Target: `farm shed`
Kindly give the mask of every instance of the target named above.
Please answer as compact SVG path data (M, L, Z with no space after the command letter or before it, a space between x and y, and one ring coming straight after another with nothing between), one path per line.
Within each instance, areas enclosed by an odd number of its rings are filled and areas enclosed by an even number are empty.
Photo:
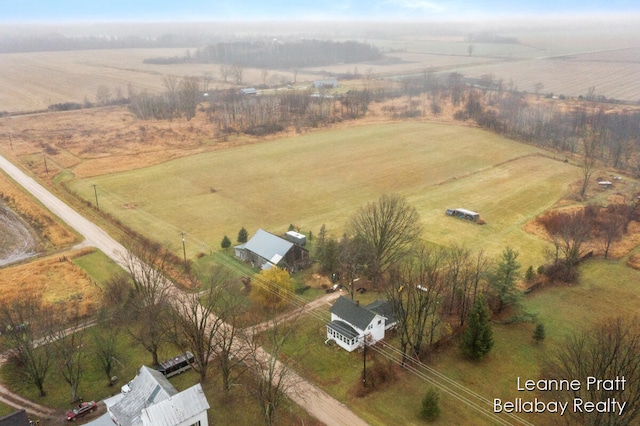
M327 325L327 340L333 340L341 347L350 352L361 346L365 335L370 336L370 345L384 338L385 332L396 324L391 312L391 304L387 301L377 301L365 306L363 306L341 295L331 308L331 320Z
M326 78L328 79L314 80L314 87L317 88L337 88L338 86L338 80L334 78Z
M257 95L258 92L257 89L253 88L242 88L244 89L240 89L240 93L244 95Z
M303 246L306 244L306 236L300 233L293 231L290 231L286 232L285 236L287 240L296 244Z
M203 426L208 426L207 411L210 407L202 388L199 383L179 393L161 373L143 365L137 375L129 384L129 392L119 394L104 400L109 414L114 423L123 426L186 426L196 424Z
M247 243L234 247L235 256L244 261L252 264L252 266L262 269L267 269L273 266L277 266L285 268L291 271L295 271L308 265L310 261L309 252L299 245L263 230L259 229L256 233Z
M609 181L599 181L598 184L603 188L611 188L613 186L613 182Z
M454 209L446 209L446 215L458 217L464 219L471 220L475 222L479 220L480 214L476 212L469 210L461 208Z

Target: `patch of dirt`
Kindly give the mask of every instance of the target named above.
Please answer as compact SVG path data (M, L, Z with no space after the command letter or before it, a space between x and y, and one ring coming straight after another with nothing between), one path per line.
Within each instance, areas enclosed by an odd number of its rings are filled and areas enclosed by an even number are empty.
M0 199L0 266L2 266L26 259L37 254L40 246L38 237L35 231Z

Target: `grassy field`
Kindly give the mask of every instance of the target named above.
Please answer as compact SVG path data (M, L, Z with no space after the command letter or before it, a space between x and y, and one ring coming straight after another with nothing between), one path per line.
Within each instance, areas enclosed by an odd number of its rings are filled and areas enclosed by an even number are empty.
M572 285L547 286L530 294L524 299L524 306L545 325L547 339L537 344L532 337L534 327L533 323L493 324L494 346L489 355L479 362L470 362L463 357L454 343L442 351L433 353L427 364L456 382L490 400L497 398L512 400L523 395L517 391L516 382L517 378L538 380L542 362L559 347L570 332L583 329L613 315L612 306L615 306L615 315L635 315L640 301L640 272L625 266L625 259L615 261L591 260L581 268L581 283ZM312 380L339 400L344 401L372 425L399 424L420 424L417 417L420 401L430 383L406 371L398 372L398 380L363 398L355 397L352 389L359 380L362 369L362 354L347 352L335 346L328 346L323 343L326 333L326 323L330 317L328 310L317 310L313 316L300 319L294 340L288 346L289 354L298 353L296 370ZM442 415L436 424L492 424L489 420L452 397L440 392ZM558 418L551 415L520 415L536 425L556 424ZM365 294L360 303L368 303L373 294ZM368 361L369 368L377 362L384 362L379 357Z
M633 54L610 54L618 49L637 46L638 26L628 22L569 25L574 23L541 23L537 25L512 23L507 26L497 23L494 28L444 26L441 33L422 26L403 26L392 31L377 28L366 37L366 42L378 46L389 57L379 62L340 64L293 70L268 70L269 76L306 84L327 73L356 74L372 73L376 76L398 76L421 73L425 71L459 72L472 78L490 72L506 83L512 82L521 90L533 91L533 85L540 82L545 85L544 91L571 96L584 95L589 87L595 87L598 95L636 102L640 97L638 82L638 65ZM154 65L142 63L145 58L184 56L187 50L194 51L197 46L191 48L141 49L124 49L0 54L0 63L4 64L0 77L0 111L29 111L45 109L55 103L94 101L99 85L108 86L114 95L119 91L126 96L128 85L138 91L159 92L163 90L163 77L167 75L201 77L206 74L213 78L210 88L225 88L233 86L222 80L219 64L193 64ZM468 36L473 34L516 38L518 43L491 43L469 40ZM253 86L263 83L262 69L246 69L242 85ZM605 52L604 56L574 61L570 56L589 52ZM340 39L351 40L362 38L357 35L339 34ZM551 61L542 59L551 56L561 58ZM468 50L471 43L474 49L471 55Z
M420 211L426 240L445 245L454 241L494 253L511 244L521 251L523 262L540 263L544 242L524 232L522 226L526 221L551 206L566 193L568 184L579 177L577 169L565 163L538 155L538 150L480 130L465 127L407 122L320 132L253 145L186 157L143 169L72 181L70 187L91 202L94 198L93 185L97 185L100 206L137 230L172 246L176 250L181 249L180 231L187 232L187 252L189 256L216 249L225 233L234 239L240 227L245 226L251 234L260 227L275 232L282 232L292 223L305 232L317 232L323 223L336 237L342 233L347 219L362 205L378 198L382 193L398 192ZM445 216L445 208L462 207L479 211L487 224L480 226Z

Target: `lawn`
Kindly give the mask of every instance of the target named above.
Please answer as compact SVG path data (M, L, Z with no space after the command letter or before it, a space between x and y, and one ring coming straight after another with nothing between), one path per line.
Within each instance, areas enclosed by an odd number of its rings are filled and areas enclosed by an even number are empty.
M181 232L186 232L186 249L189 257L218 248L224 234L234 237L243 225L252 234L259 227L274 232L284 232L291 223L305 232L317 232L323 223L333 235L341 235L348 217L359 207L378 198L381 194L395 192L403 195L420 211L426 239L439 244L448 244L455 240L496 253L509 244L516 245L526 263L540 263L543 243L522 231L522 225L529 219L552 205L566 193L568 184L579 177L578 170L570 165L539 155L536 149L475 128L447 125L406 122L309 133L299 136L185 157L142 169L71 181L69 186L87 200L94 201L94 183L97 187L100 206L136 230L171 246L176 252L181 251ZM488 225L478 226L446 217L443 212L449 207L462 207L479 211Z
M536 314L537 320L545 325L546 339L537 344L532 337L535 323L493 324L494 346L490 354L479 362L468 361L460 353L455 342L432 354L427 361L427 365L491 401L496 398L511 402L517 397L531 398L545 396L532 392L525 395L517 391L517 378L539 380L542 362L560 346L569 333L597 324L601 320L617 315L635 315L640 301L640 272L626 266L624 258L616 261L597 259L582 264L580 271L581 283L570 285L549 285L530 293L524 300L524 305L528 311ZM420 424L417 417L420 401L430 383L405 371L398 373L399 380L380 391L361 398L354 397L352 388L359 381L362 368L362 353L348 353L336 346L325 346L326 324L330 316L328 310L317 310L313 317L305 317L299 321L297 331L287 348L288 353L296 355L295 369L339 400L343 401L359 415L372 424ZM479 424L486 419L474 410L440 391L442 415L437 424ZM520 416L536 424L553 424L559 419L551 415L525 415ZM367 293L360 303L367 303L376 295ZM367 361L369 367L378 362L385 362L378 357ZM395 344L392 336L388 341Z

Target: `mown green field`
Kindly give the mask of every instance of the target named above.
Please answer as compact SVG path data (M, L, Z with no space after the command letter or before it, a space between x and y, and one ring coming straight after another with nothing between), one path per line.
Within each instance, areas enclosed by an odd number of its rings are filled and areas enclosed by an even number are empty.
M284 232L290 224L298 225L302 232L317 232L323 223L337 237L343 232L347 220L359 207L385 193L401 193L419 210L424 228L424 238L434 243L447 245L455 242L497 253L509 244L521 252L521 261L524 265L541 263L544 242L523 231L522 224L549 207L565 194L569 183L579 178L579 170L565 163L541 156L536 149L478 129L449 125L408 122L325 131L182 158L152 167L71 182L70 187L87 200L94 201L94 183L97 187L100 208L109 212L133 228L181 251L181 231L187 232L187 256L217 248L225 233L234 240L242 225L252 234L259 227L274 232ZM462 207L480 212L487 225L480 226L446 216L448 207Z

